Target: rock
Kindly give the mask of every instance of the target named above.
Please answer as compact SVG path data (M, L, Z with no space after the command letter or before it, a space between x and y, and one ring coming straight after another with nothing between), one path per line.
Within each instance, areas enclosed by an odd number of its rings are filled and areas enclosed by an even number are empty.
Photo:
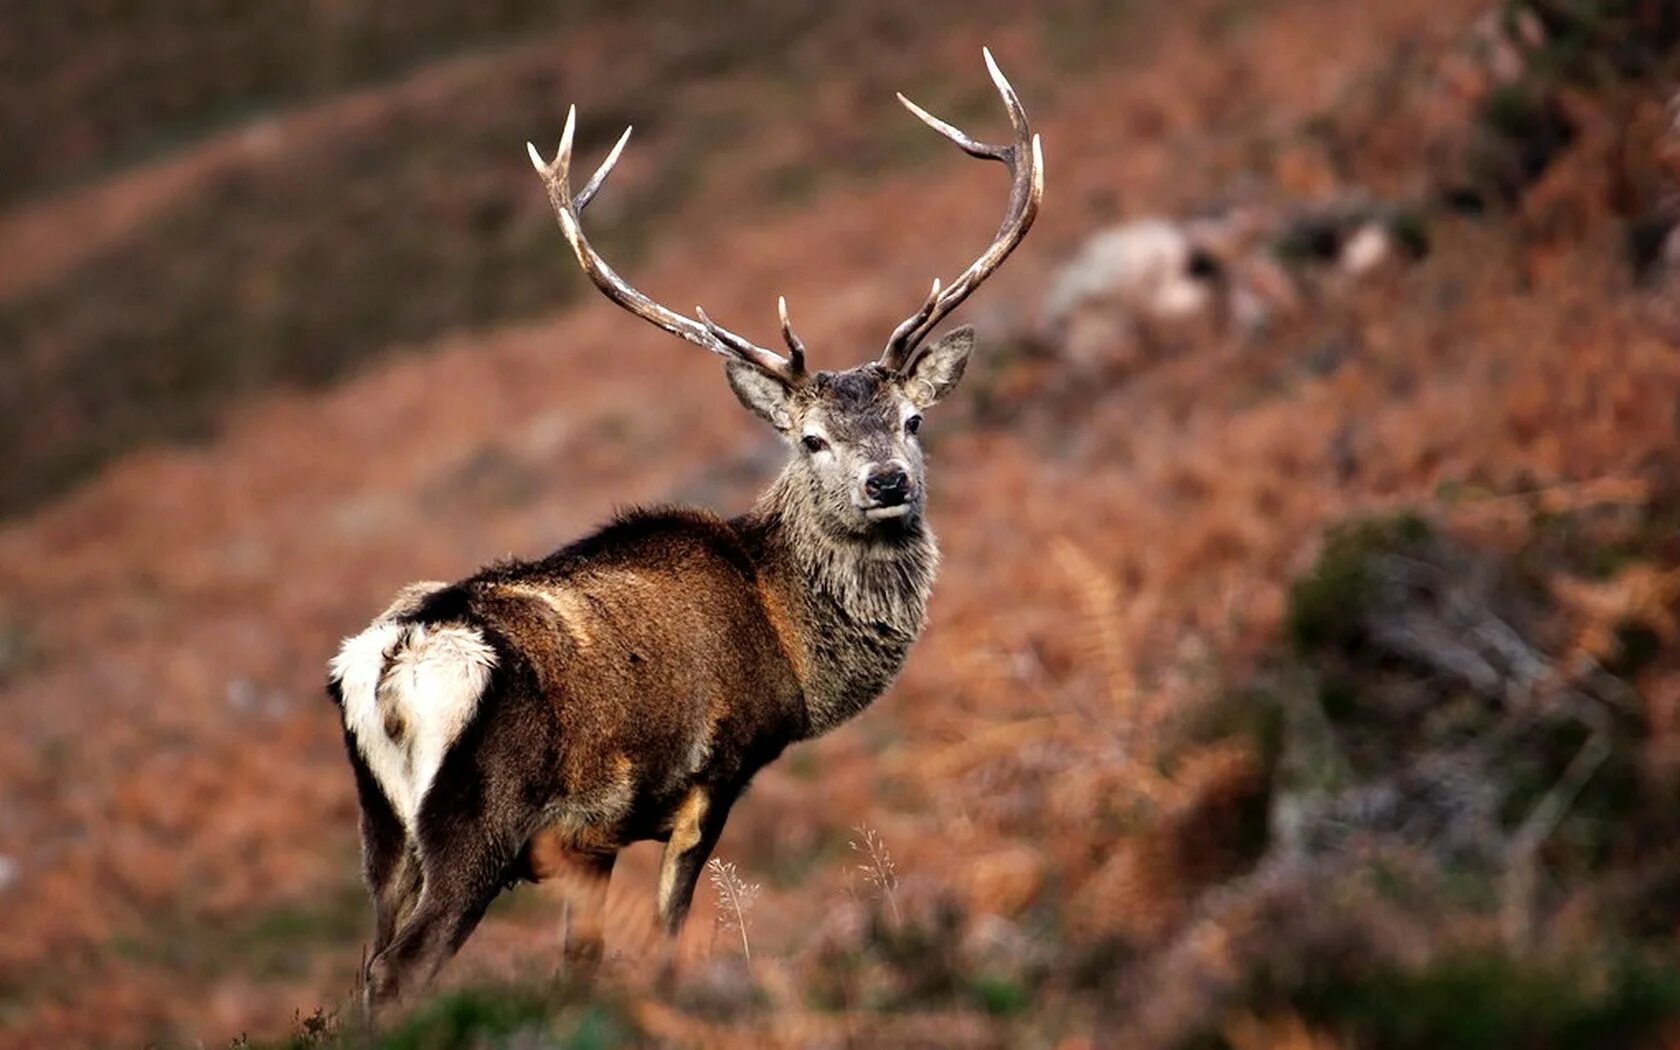
M1342 272L1352 277L1360 277L1371 273L1393 256L1393 241L1386 228L1377 222L1366 222L1355 230L1341 246L1339 265Z
M1093 304L1107 304L1144 320L1173 320L1198 315L1211 304L1214 290L1205 255L1200 258L1184 225L1166 219L1151 218L1132 221L1094 235L1054 277L1045 305L1046 320L1054 329L1065 325L1076 312Z

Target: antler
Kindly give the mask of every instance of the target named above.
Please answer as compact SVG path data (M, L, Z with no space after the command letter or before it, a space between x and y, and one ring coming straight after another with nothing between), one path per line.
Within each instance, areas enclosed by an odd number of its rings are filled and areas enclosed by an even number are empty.
M1006 105L1014 132L1014 142L1008 146L991 145L977 140L926 111L899 93L898 100L915 116L975 158L996 160L1008 166L1012 180L1007 212L991 245L947 288L936 278L923 305L894 330L879 363L900 372L908 363L915 350L935 325L970 295L1018 245L1034 221L1043 196L1043 162L1039 136L1031 133L1021 101L987 49L982 51L990 75Z
M585 273L610 300L662 329L708 351L750 365L791 385L801 382L805 376L804 347L791 328L784 299L777 300L782 330L791 352L786 359L713 322L701 308L696 308L697 321L660 305L628 283L592 248L581 228L580 215L599 190L617 162L633 131L628 127L595 173L576 195L571 193L569 176L577 108L572 106L569 111L554 162L545 164L535 146L527 142L531 162L545 182L559 225Z

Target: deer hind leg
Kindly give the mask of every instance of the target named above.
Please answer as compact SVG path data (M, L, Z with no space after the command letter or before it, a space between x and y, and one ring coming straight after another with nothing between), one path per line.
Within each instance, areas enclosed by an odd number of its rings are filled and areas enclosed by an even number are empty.
M499 790L488 780L481 754L474 747L458 748L442 764L420 808L410 839L409 877L418 872L419 894L397 899L394 937L368 964L367 1001L375 1008L425 985L460 948L508 880L538 815L535 808Z
M420 887L420 871L406 831L352 741L349 750L357 783L361 814L360 828L362 843L364 877L374 904L375 924L370 956L376 955L388 945L405 914L411 909Z
M402 853L382 883L372 885L375 910L375 927L374 938L369 950L370 960L388 947L401 925L411 916L419 898L422 885L421 864L409 846L405 843Z
M415 865L421 873L421 889L405 919L399 912L394 938L368 963L367 992L369 1005L380 1006L428 983L445 962L459 950L503 886L509 865L517 851L517 838L452 813L446 819L422 824Z

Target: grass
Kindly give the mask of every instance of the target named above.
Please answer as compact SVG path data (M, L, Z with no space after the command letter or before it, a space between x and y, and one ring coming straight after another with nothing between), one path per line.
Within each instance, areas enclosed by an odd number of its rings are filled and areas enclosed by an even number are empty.
M426 128L403 122L382 135L232 176L33 299L0 308L0 344L18 349L1 357L0 440L20 465L0 483L0 508L18 509L74 483L122 449L159 440L200 440L213 433L218 409L229 400L273 385L308 386L329 382L390 345L414 344L451 329L482 327L551 310L583 288L525 159L512 147L536 128L559 127L564 117L552 84L517 84L513 99L465 99L456 109L429 117ZM619 197L627 220L613 223L604 212L593 232L601 250L623 265L634 265L643 239L636 224L655 224L684 200L680 165ZM602 113L585 127L584 153L596 153L628 114ZM454 143L439 157L436 141Z
M305 973L319 951L327 947L348 957L371 930L371 912L365 891L359 882L329 888L309 898L286 903L228 922L197 916L158 919L141 934L117 939L111 946L116 955L145 966L204 975L217 975L236 972L263 978L295 977Z
M293 1034L273 1042L255 1043L241 1037L229 1050L463 1050L493 1046L539 1046L556 1050L602 1050L644 1044L640 1032L614 999L567 986L512 983L465 988L434 997L369 1039L365 1037L358 1021L319 1010L298 1019Z
M519 144L557 134L574 89L562 70L531 70L514 63L423 101L396 102L380 122L348 139L327 134L233 171L33 296L0 306L0 447L13 467L0 476L0 515L26 510L88 478L113 457L150 443L210 441L227 405L261 390L329 384L393 347L416 347L448 332L489 328L552 312L588 287L570 258ZM855 158L775 166L754 154L751 129L801 119L822 79L817 63L845 60L810 46L824 34L872 34L867 11L823 15L774 4L736 21L671 14L695 31L627 61L605 104L590 104L577 146L586 163L602 153L625 124L636 124L639 184L626 169L590 218L592 241L616 265L632 273L673 214L686 213L728 174L772 205L797 209L836 181L877 177L882 169L945 156L952 147L904 115L887 121ZM978 69L916 66L909 86L919 99L951 119L994 124L999 103ZM673 107L669 84L709 78L775 77L793 69L789 90L722 90ZM486 23L527 25L571 9L570 1L498 0L479 16ZM461 27L428 7L414 14L413 34L446 36ZM948 25L938 13L914 13L896 31L913 37L941 32ZM259 30L230 14L237 39ZM1057 9L1089 10L1092 0L1068 0ZM261 64L253 76L286 78Z
M1281 993L1281 999L1308 1021L1336 1031L1355 1045L1376 1050L1474 1050L1485 1047L1524 1047L1533 1050L1590 1050L1601 1047L1628 1047L1655 1036L1660 1027L1680 1013L1680 974L1668 964L1630 957L1604 961L1533 961L1492 953L1453 955L1414 971L1396 970L1357 975L1331 973L1315 984Z
M265 108L293 104L401 73L438 56L510 40L577 17L586 7L575 0L494 0L466 5L428 0L403 5L400 18L377 5L214 5L188 12L171 5L66 0L61 3L12 5L10 33L25 46L11 48L0 85L9 99L30 101L0 108L0 134L10 146L0 157L0 204L180 146Z

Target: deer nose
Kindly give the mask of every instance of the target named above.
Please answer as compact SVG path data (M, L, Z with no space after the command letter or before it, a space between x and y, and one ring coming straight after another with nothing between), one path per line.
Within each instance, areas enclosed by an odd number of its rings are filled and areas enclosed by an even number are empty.
M911 491L909 478L905 470L896 464L872 467L865 481L865 490L868 496L880 506L895 506L903 504L909 497Z

